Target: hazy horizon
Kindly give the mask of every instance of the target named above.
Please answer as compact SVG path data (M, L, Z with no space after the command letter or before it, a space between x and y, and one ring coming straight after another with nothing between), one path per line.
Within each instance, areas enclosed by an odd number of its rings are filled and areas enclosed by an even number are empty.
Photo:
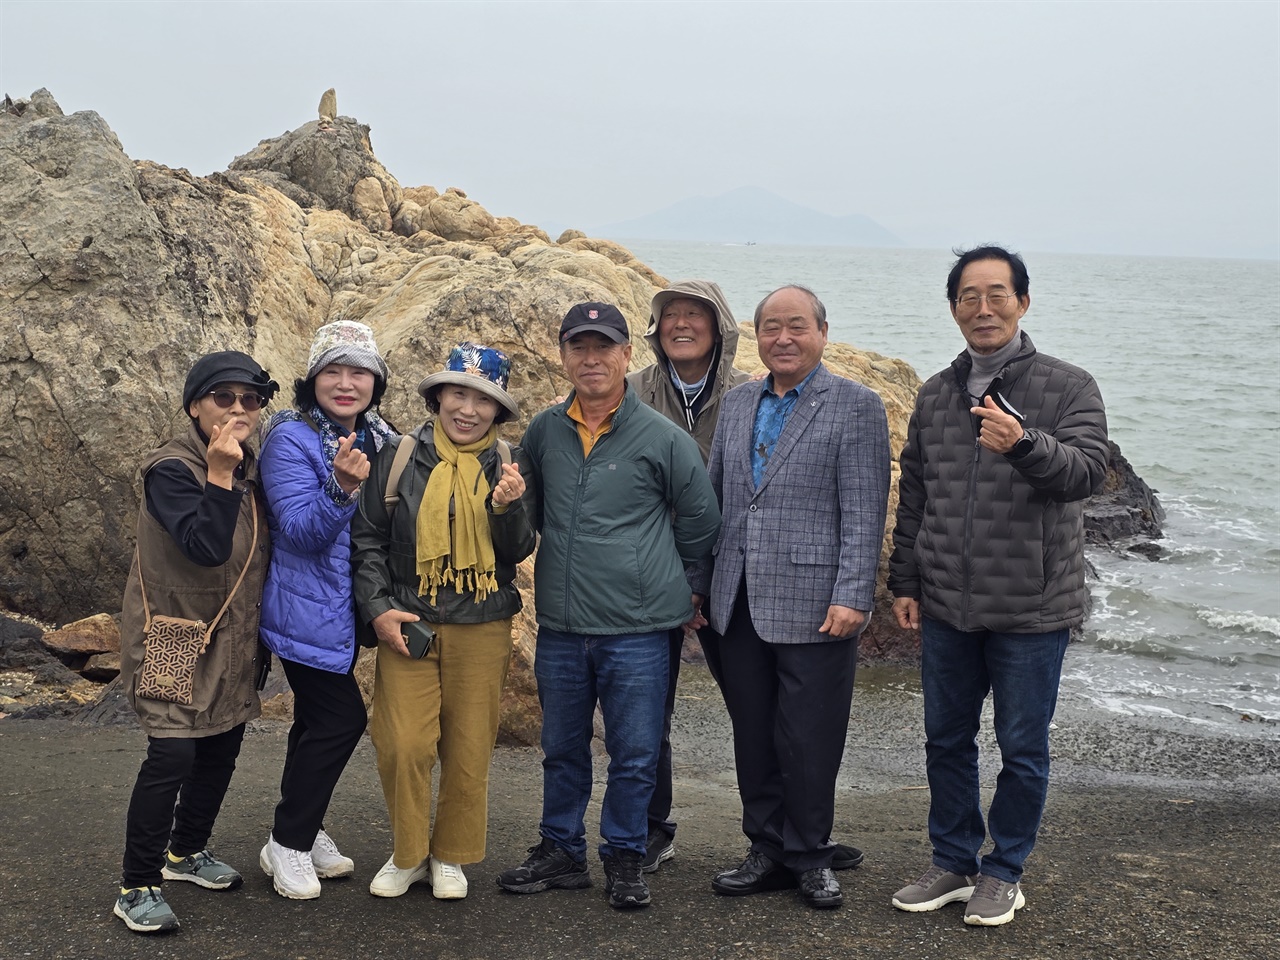
M128 155L208 176L264 140L313 120L322 91L336 87L340 113L368 124L377 157L403 185L458 186L496 215L583 229L645 216L679 201L755 186L830 216L865 215L915 248L938 249L995 239L1029 251L1280 259L1280 4L1266 3L450 3L101 3L0 0L0 91L18 99L46 86L67 113L93 109L113 128Z

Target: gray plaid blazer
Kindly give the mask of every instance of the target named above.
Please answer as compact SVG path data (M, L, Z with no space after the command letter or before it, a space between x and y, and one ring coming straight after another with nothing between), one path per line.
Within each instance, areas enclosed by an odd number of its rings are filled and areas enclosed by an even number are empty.
M861 384L833 374L820 364L789 416L758 488L754 484L751 461L754 424L763 386L759 381L738 386L725 396L707 467L721 507L724 522L711 559L690 572L692 590L710 597L708 617L713 630L725 632L745 573L752 623L760 637L770 643L824 642L834 638L818 632L830 605L837 604L866 612L872 610L878 564L884 535L891 468L886 412L878 394Z

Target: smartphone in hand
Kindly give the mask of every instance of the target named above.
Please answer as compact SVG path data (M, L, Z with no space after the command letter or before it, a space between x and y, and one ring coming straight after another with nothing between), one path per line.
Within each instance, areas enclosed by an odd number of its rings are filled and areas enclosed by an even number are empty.
M405 640L409 655L413 659L421 659L425 657L431 648L435 635L429 624L421 620L403 623L401 627L402 636Z

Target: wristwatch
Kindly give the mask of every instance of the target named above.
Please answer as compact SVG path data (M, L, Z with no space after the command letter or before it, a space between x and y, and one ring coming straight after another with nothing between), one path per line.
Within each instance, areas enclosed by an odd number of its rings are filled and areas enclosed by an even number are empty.
M1039 435L1035 430L1026 430L1023 435L1013 446L1006 455L1007 458L1015 460L1024 457L1033 450Z

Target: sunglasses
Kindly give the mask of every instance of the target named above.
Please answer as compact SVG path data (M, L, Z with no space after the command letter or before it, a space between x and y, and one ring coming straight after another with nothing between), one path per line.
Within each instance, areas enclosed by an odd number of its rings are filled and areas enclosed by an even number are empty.
M246 411L251 412L256 411L266 404L267 399L256 393L238 393L228 390L213 390L208 393L218 407L225 409L230 408L238 399Z

